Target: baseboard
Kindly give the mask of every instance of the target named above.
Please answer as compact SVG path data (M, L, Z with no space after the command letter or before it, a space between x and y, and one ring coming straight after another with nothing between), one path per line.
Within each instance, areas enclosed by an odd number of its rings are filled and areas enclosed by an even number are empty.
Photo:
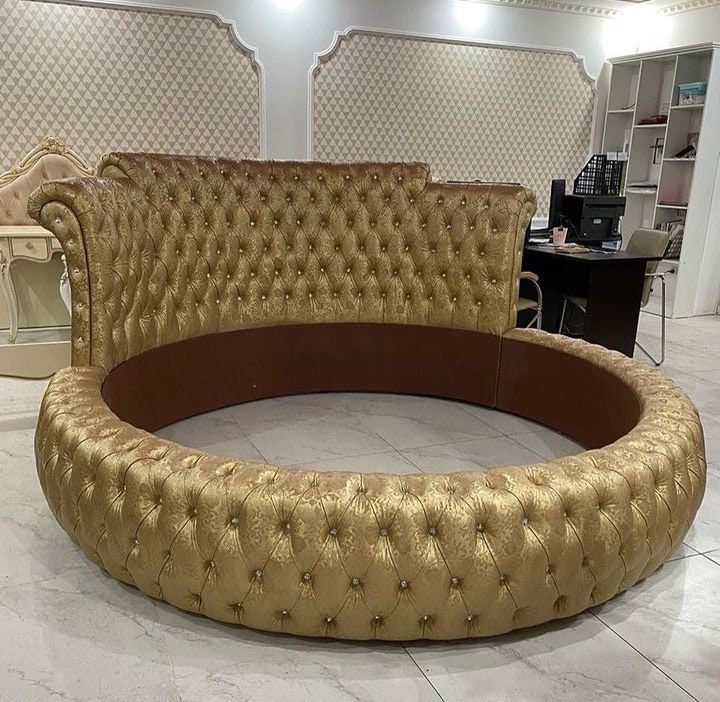
M70 341L53 341L49 342L41 342L13 344L0 344L0 376L6 376L33 379L47 378L60 369L70 365L71 351Z

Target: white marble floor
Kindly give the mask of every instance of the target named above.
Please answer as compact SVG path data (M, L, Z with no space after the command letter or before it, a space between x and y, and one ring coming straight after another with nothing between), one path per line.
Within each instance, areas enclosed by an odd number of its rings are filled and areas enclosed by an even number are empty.
M689 392L701 410L706 430L710 472L705 500L694 525L674 559L641 584L607 604L570 620L496 638L462 643L358 644L275 636L219 624L154 601L102 574L73 547L49 513L34 473L32 438L43 382L0 379L0 683L0 701L96 700L101 701L312 700L489 701L720 700L720 331L720 316L670 322L667 371ZM202 416L165 429L163 436L222 454L292 465L394 472L445 471L540 460L580 450L573 442L525 420L457 403L429 399L365 395L318 395L262 401ZM650 347L658 342L657 318L643 316L642 338Z

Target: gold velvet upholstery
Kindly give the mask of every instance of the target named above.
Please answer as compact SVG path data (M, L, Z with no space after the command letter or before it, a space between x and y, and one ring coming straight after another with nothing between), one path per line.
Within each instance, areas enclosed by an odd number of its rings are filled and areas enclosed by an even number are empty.
M73 366L56 374L43 400L36 435L37 468L43 490L58 521L89 558L116 577L183 609L261 629L356 639L446 639L495 634L573 614L604 601L654 571L681 542L702 499L705 477L703 435L697 412L687 397L660 373L608 350L540 332L513 329L523 233L535 206L528 190L509 186L451 186L429 183L423 165L258 163L120 154L106 157L100 170L107 177L45 184L31 199L31 214L59 236L68 257L73 288ZM452 474L399 476L283 469L208 455L155 437L115 416L100 394L105 377L122 362L166 344L216 332L274 325L353 321L448 327L495 335L499 342L554 349L591 365L628 390L636 406L637 425L609 446L549 463Z
M73 311L74 365L91 362L108 370L138 352L183 338L243 327L280 323L365 321L426 324L499 333L514 326L520 243L535 207L533 195L525 188L495 185L452 186L429 183L427 167L420 164L350 164L234 162L191 158L116 154L104 158L99 172L120 180L88 179L43 185L34 201L33 214L66 242L69 274L78 303ZM92 326L90 330L88 288L93 288Z

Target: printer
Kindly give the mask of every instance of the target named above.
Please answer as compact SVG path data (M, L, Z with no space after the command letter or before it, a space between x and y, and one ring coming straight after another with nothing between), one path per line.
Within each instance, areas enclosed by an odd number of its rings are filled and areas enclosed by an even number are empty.
M568 238L577 242L600 243L607 240L620 238L619 222L625 211L625 197L610 195L573 195L564 195L561 208L561 214L564 221L564 225L568 227Z
M566 194L566 185L565 180L556 179L551 182L550 203L547 230L533 230L527 234L535 236L558 226L568 227L567 241L599 245L604 241L620 239L620 218L625 214L626 198L619 195L621 184L623 161L608 160L604 155L594 155L575 180L573 186L573 194Z

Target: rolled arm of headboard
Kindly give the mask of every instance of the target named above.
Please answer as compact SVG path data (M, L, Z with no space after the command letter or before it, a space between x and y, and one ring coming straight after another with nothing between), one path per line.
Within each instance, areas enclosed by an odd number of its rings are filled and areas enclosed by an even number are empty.
M103 178L72 178L45 183L33 192L28 201L28 213L58 238L65 253L72 294L72 365L97 365L109 370L124 358L129 339L143 322L141 309L147 305L150 289L148 260L154 260L156 243L151 234L159 216L149 205L145 193L134 183Z

